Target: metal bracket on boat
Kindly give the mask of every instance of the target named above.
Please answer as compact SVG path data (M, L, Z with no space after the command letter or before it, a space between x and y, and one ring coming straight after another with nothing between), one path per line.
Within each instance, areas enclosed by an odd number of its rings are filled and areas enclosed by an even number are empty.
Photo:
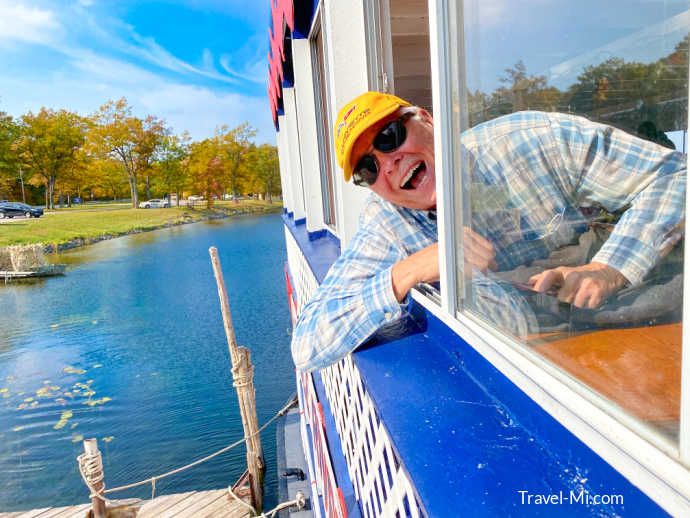
M302 469L298 468L291 468L286 470L283 474L283 476L287 478L288 477L296 476L298 480L302 481L305 479L305 475Z

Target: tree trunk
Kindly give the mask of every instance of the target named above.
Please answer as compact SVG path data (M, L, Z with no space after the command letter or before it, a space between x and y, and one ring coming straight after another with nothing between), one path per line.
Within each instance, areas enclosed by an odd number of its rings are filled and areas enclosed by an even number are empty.
M50 196L51 208L54 208L54 201L53 201L55 189L55 183L56 179L55 175L51 175L49 178L50 188Z
M146 175L145 178L145 182L147 199L151 199L150 186L150 179L149 175Z
M132 208L138 208L138 198L137 181L137 177L136 173L128 174L128 179L130 187L131 198Z

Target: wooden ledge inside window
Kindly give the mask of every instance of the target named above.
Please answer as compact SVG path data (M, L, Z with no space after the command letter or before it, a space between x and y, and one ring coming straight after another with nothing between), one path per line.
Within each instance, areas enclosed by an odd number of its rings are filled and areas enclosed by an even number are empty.
M682 323L675 323L641 328L611 329L582 333L562 333L531 336L529 342L538 344L533 348L572 375L639 418L674 435L678 434L681 380L681 345Z

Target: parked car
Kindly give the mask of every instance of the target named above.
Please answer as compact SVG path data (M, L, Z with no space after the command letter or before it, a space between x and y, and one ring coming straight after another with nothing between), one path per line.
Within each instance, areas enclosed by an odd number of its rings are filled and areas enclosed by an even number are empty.
M43 215L43 209L32 207L26 204L18 202L0 202L0 218L11 218L18 216L33 217L38 218Z
M139 208L149 209L150 208L169 208L170 206L169 201L162 199L150 199L150 200L143 202L139 204Z
M204 197L200 195L191 195L193 196L188 196L187 200L190 201L200 201L204 199Z

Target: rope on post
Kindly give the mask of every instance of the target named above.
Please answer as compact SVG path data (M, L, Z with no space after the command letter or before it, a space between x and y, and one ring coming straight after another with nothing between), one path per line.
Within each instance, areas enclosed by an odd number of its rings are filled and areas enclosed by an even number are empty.
M93 514L94 518L105 518L106 514L105 505L107 501L103 495L105 488L102 459L102 457L97 445L97 438L83 440L84 452L77 457L80 473L83 479L90 491L89 497L91 498Z
M250 351L245 347L238 347L235 336L227 293L219 258L217 248L212 246L209 251L217 285L222 317L232 363L231 368L233 379L233 385L236 389L246 442L246 455L250 486L252 505L259 513L262 509L263 491L262 484L265 466L259 433L253 379L254 368L252 364Z
M155 485L156 481L186 470L198 465L226 452L250 439L252 437L245 437L207 456L183 466L159 475L150 477L144 480L130 484L108 489L103 484L103 489L97 491L89 481L86 470L86 461L90 459L82 454L77 457L80 473L86 485L94 496L106 503L112 503L104 495L108 493L113 493L147 484ZM257 433L261 432L274 421L286 413L295 403L297 398L294 397L279 411L270 419L260 427Z

